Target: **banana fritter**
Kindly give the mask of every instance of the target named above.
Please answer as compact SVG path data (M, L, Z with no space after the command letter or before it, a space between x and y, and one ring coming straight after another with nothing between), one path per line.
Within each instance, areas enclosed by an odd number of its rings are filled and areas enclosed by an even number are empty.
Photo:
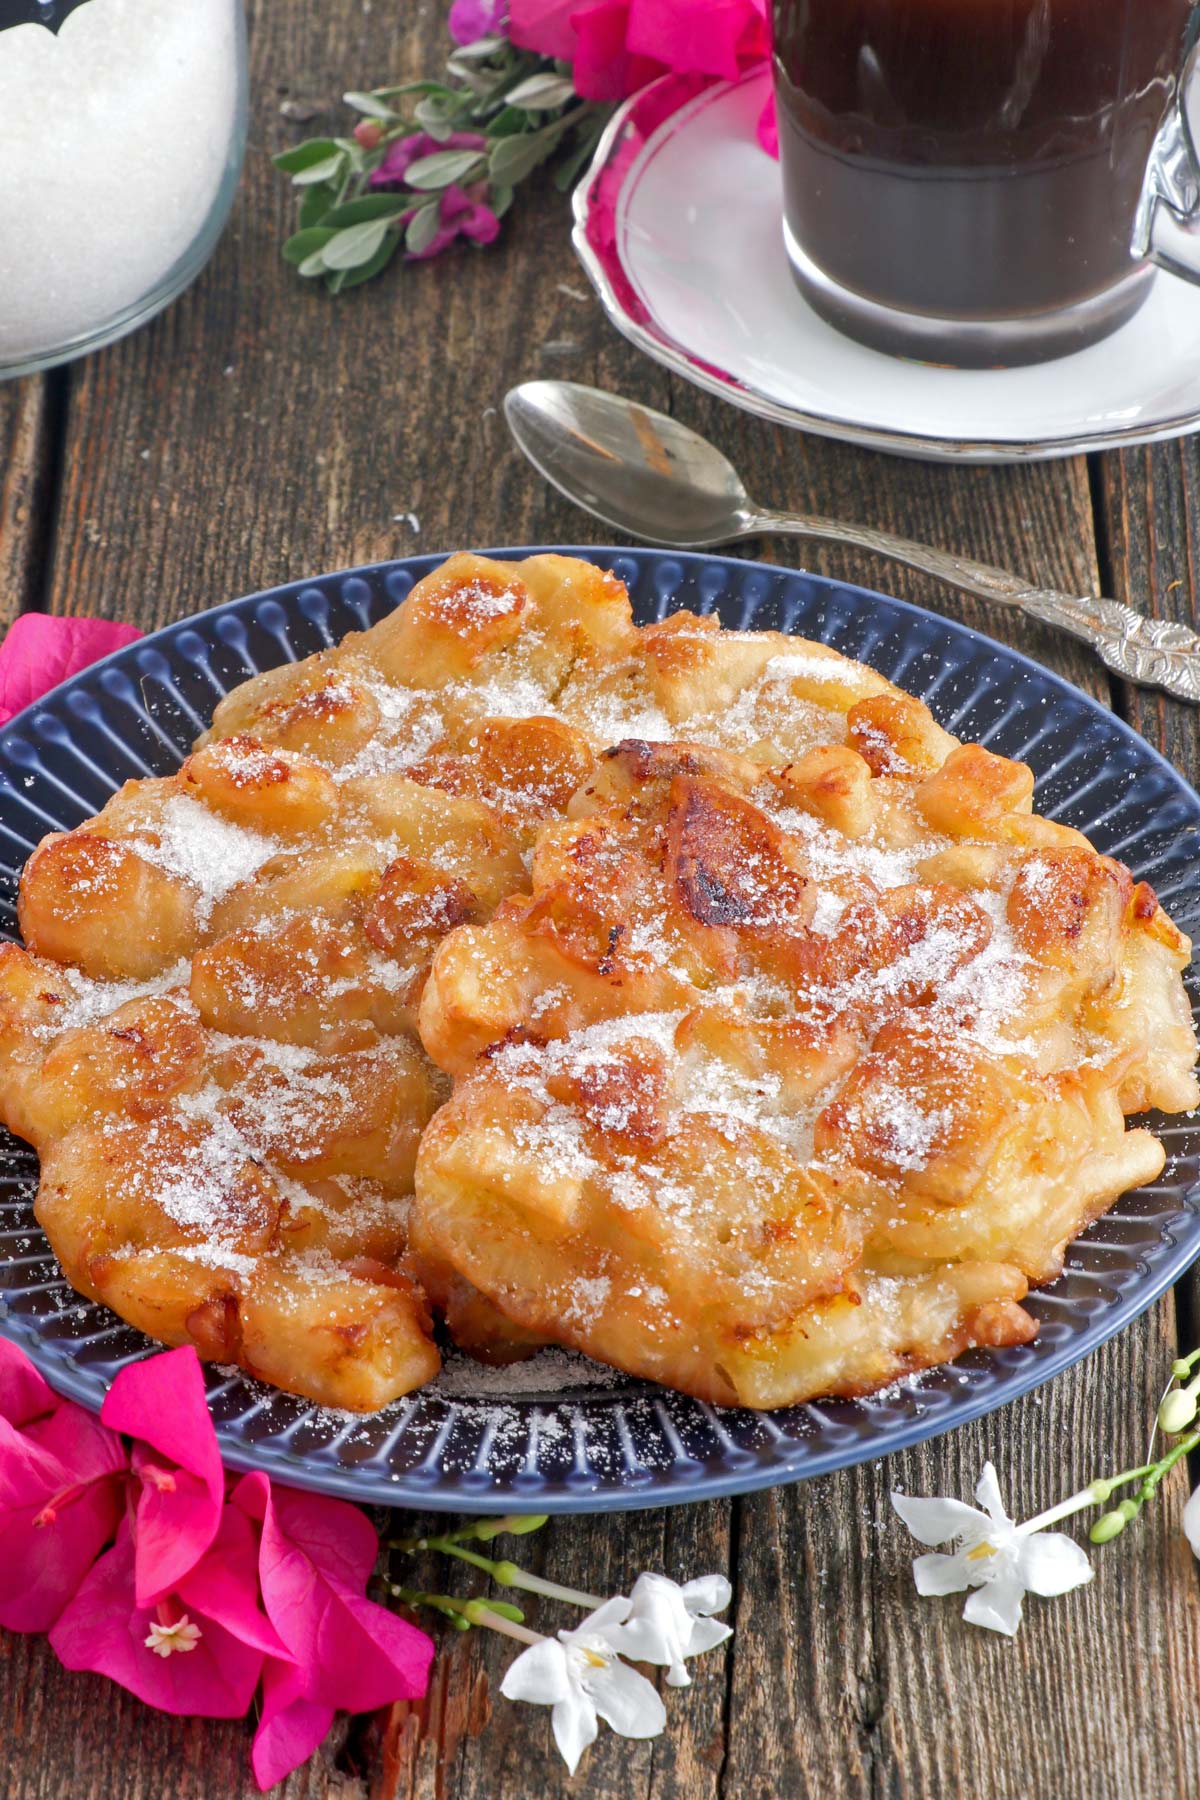
M1146 888L1075 832L1033 814L1031 771L945 734L920 702L825 647L681 613L637 629L621 582L587 564L548 555L509 565L453 556L376 627L235 688L176 776L126 784L92 821L42 841L23 873L18 913L25 945L0 948L0 1116L42 1156L37 1214L72 1284L148 1332L327 1404L366 1411L418 1386L438 1369L432 1314L475 1354L501 1360L553 1341L708 1399L767 1408L824 1393L859 1393L972 1346L1025 1342L1035 1326L1020 1304L1029 1284L1054 1277L1070 1239L1126 1189L1158 1174L1164 1152L1127 1114L1196 1104L1195 1043L1181 978L1190 948Z

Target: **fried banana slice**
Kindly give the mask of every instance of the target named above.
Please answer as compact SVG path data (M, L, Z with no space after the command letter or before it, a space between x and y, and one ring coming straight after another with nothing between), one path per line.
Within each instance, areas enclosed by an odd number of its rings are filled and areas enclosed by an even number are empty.
M659 1015L588 1028L552 1045L514 1044L498 1049L459 1087L423 1137L411 1231L414 1261L434 1299L443 1302L447 1268L527 1334L587 1352L602 1361L718 1403L763 1407L791 1404L821 1393L858 1393L973 1344L1025 1342L1034 1326L1018 1304L1027 1284L1017 1268L981 1261L892 1276L862 1266L868 1220L846 1201L839 1175L806 1165L792 1150L801 1083L792 1085L794 1111L780 1106L762 1059L755 1074L715 1056L696 1033L697 1019ZM809 1045L810 1083L822 1060Z
M177 774L127 784L91 819L38 845L20 882L22 948L0 947L0 1116L43 1156L38 1212L72 1283L168 1343L186 1342L322 1403L364 1410L412 1389L437 1368L428 1307L476 1354L502 1360L557 1341L708 1397L762 1406L824 1392L858 1392L975 1344L1020 1342L1033 1328L1020 1296L1057 1270L1069 1239L1128 1185L1153 1178L1163 1151L1126 1113L1196 1103L1195 1040L1180 975L1191 949L1146 888L1075 832L1034 813L1032 770L945 733L922 703L831 648L682 611L638 628L623 584L608 571L555 554L511 562L452 555L370 628L235 688Z
M1191 949L1144 886L1076 834L1031 813L1032 773L977 746L957 746L914 700L845 689L845 741L810 748L786 765L756 763L712 744L623 743L606 754L570 804L568 823L544 827L532 862L530 890L449 935L435 957L418 1016L425 1048L455 1079L454 1097L427 1130L418 1164L413 1240L433 1299L482 1337L490 1307L517 1328L701 1395L769 1406L832 1391L851 1394L979 1343L1022 1342L1035 1328L1019 1304L1028 1283L1054 1279L1071 1240L1127 1189L1156 1178L1165 1154L1150 1130L1127 1130L1124 1115L1148 1104L1180 1109L1196 1104L1195 1039L1180 975ZM810 1182L852 1243L834 1281L801 1298L749 1233L778 1225L760 1151L764 1133L792 1182ZM562 1069L586 1063L596 1043L646 1032L659 1044L653 1131L637 1132L647 1081L623 1052L604 1079L601 1115L585 1091L561 1094ZM682 684L710 634L682 632L676 675ZM743 1250L737 1279L719 1281L726 1242ZM704 1179L674 1167L703 1138ZM704 1137L695 1113L713 1113L719 1143ZM725 1194L736 1191L745 1210L731 1223ZM806 1240L805 1266L825 1266Z
M334 1053L265 1037L230 1036L205 1021L183 985L135 995L38 960L18 946L5 946L0 956L0 1075L12 1122L38 1149L43 1168L34 1211L73 1286L165 1343L182 1344L330 1406L372 1410L429 1379L440 1365L424 1297L404 1268L409 1202L420 1133L442 1097L442 1082L410 1035L379 1035Z

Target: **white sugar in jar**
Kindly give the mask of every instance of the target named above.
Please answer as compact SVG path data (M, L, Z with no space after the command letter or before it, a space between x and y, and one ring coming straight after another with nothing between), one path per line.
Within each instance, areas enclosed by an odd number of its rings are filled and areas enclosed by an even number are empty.
M243 155L246 125L246 46L242 0L0 0L0 377L27 372L81 355L134 329L172 300L197 274L214 247L231 205ZM51 22L10 23L32 13Z

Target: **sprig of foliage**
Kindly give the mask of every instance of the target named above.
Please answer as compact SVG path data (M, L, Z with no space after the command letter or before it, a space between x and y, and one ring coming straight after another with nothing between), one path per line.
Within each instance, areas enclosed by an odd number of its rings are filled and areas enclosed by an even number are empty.
M282 247L285 258L307 279L323 279L330 293L340 293L378 275L402 247L412 257L429 250L442 226L442 200L453 187L471 191L499 219L510 209L517 186L558 156L555 180L561 191L571 186L590 157L612 108L578 98L568 65L520 49L495 34L452 51L443 80L420 80L343 95L361 119L348 137L312 138L272 159L298 192L297 228ZM394 143L419 133L447 147L410 161L398 186L371 185ZM466 132L483 138L482 149L455 147L450 141Z

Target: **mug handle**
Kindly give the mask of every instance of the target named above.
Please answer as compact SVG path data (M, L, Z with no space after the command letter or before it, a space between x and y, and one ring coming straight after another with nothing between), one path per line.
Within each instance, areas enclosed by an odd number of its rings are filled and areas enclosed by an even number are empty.
M1200 39L1193 42L1184 62L1175 97L1157 133L1150 156L1133 227L1131 255L1138 262L1150 262L1192 283L1200 283L1200 155L1188 113L1188 97L1194 93L1200 101Z

